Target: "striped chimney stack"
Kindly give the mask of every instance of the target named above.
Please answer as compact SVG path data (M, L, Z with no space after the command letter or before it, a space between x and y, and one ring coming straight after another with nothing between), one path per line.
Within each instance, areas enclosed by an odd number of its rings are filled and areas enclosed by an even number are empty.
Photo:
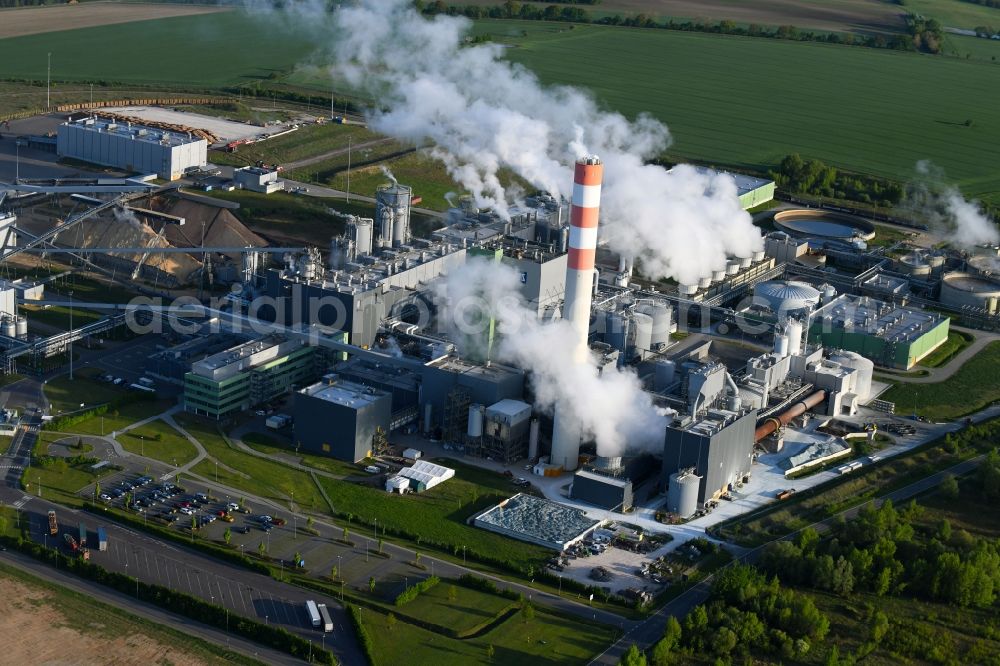
M579 364L589 362L588 339L592 298L603 165L597 156L580 158L576 163L570 223L570 232L564 304L562 318L570 322L575 336L572 342L574 361ZM581 436L580 425L569 415L569 411L557 405L554 422L551 463L557 465L568 471L577 468Z

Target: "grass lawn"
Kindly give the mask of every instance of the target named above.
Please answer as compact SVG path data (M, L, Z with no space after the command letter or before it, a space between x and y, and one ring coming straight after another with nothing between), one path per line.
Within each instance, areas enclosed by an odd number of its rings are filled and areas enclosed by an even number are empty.
M990 7L977 4L968 0L906 0L907 11L934 18L941 22L943 26L966 29L973 29L978 26L1000 26L1000 21L998 17L1000 10Z
M95 416L72 426L73 433L96 435L109 435L130 425L166 411L176 403L171 400L158 400L156 401L141 401L125 405L109 412L102 416Z
M518 614L482 636L467 640L456 640L409 624L402 620L398 621L391 630L387 628L385 616L367 608L361 608L362 620L374 642L377 661L382 664L496 664L514 666L540 666L572 663L585 664L612 642L612 628L578 619L555 615L541 608L536 609L535 619L525 625ZM491 661L487 654L488 645L493 645L494 655Z
M207 479L215 479L217 469L219 482L234 488L287 504L292 496L297 507L309 511L328 513L328 508L319 491L309 474L278 463L258 458L230 447L216 429L213 423L188 414L175 417L179 424L205 447L210 457L193 468L193 472ZM220 462L216 468L215 459Z
M197 454L197 450L187 439L168 424L161 420L156 420L138 428L118 435L117 440L127 451L157 460L169 464L179 466L193 459Z
M289 134L262 142L241 147L234 153L211 152L209 161L220 164L241 165L253 164L259 160L272 164L284 165L288 163L316 156L339 149L347 149L350 142L354 145L381 138L380 136L359 125L344 125L336 123L327 123L320 125L303 125L297 130ZM360 151L355 157L360 156Z
M32 305L23 305L22 309L24 314L28 317L29 322L38 322L66 330L70 329L71 325L70 308L62 306L52 306L45 308ZM97 312L74 307L72 311L72 327L76 327L99 320L106 316Z
M419 534L424 541L446 544L452 552L463 545L474 551L521 565L534 564L537 568L552 553L544 548L512 539L470 526L465 522L471 515L515 493L510 481L501 475L469 466L450 459L433 460L455 469L455 477L423 493L402 495L388 494L380 487L371 487L320 477L320 481L339 515L353 514L352 522L370 526L377 519L379 526Z
M464 635L471 633L481 626L492 621L518 602L462 586L444 578L440 583L410 602L393 610L397 615L418 618L442 627L450 628ZM449 600L449 591L453 587L455 594L455 601ZM399 594L398 590L393 590L392 594Z
M276 438L262 433L249 433L242 438L243 443L255 451L269 455L283 455L287 457L298 458L301 464L344 477L364 475L366 474L363 470L364 465L357 465L328 457L301 453L296 454L293 448Z
M70 380L68 375L63 375L48 381L44 387L44 393L51 403L50 414L57 417L60 412L70 412L80 410L81 403L89 407L100 405L109 402L126 394L126 390L107 382L104 382L91 378L101 373L95 369L84 369L74 373L74 379Z
M954 532L962 528L974 535L988 539L1000 538L1000 512L983 510L983 503L974 479L966 478L959 480L960 496L954 499L945 497L939 491L920 497L919 502L925 509L922 515L918 517L915 523L935 531L941 520L948 520Z
M77 507L81 506L85 498L80 497L79 492L92 483L116 471L105 467L94 472L89 469L90 465L72 466L60 458L45 466L33 465L22 474L22 486L27 493L37 496L39 492L38 484L41 483L41 496L46 499Z
M896 413L907 414L914 412L934 421L953 419L972 413L1000 399L1000 382L996 381L1000 373L1000 340L991 343L967 362L951 377L941 382L928 384L914 384L898 383L879 397L896 404Z
M948 337L944 343L922 360L919 365L935 368L944 365L972 343L975 339L972 335L958 331L951 330Z
M0 578L6 591L10 593L12 588L18 589L13 605L19 610L8 610L10 620L17 619L26 631L37 630L37 625L43 622L50 625L47 630L49 640L56 634L67 647L76 645L75 660L89 661L88 655L103 663L130 663L138 649L129 645L141 644L150 647L149 643L155 643L159 664L196 663L208 666L219 664L261 664L254 660L183 632L142 618L133 613L99 602L87 595L59 586L0 562ZM47 619L33 622L28 619L35 613L45 615ZM37 635L38 640L46 640L45 635Z

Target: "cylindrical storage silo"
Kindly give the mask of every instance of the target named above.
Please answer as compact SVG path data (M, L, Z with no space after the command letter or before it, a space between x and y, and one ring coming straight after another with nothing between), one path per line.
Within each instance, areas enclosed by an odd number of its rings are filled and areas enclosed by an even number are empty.
M16 320L16 329L17 337L21 339L26 339L28 332L28 319L24 316L18 316Z
M666 389L674 383L676 371L676 365L674 361L670 360L659 360L654 367L654 386L657 391L661 391Z
M529 460L535 461L538 457L539 441L539 435L540 425L538 419L532 419L530 425L529 432L528 455Z
M651 315L653 322L651 343L654 347L659 344L668 344L672 322L672 313L669 306L658 304L651 307L647 313Z
M789 344L787 336L780 334L776 334L774 340L774 353L783 358L788 355L788 350Z
M614 312L608 312L606 315L604 341L622 353L626 352L627 342L628 325L626 318Z
M424 407L423 432L426 434L430 434L432 427L432 421L433 407L431 402L427 402Z
M385 224L379 225L383 231L383 244L398 247L408 243L410 235L409 228L410 202L412 198L412 188L395 183L380 185L376 190L376 219L380 221L391 212L391 221L388 236Z
M568 251L569 237L569 227L568 225L561 228L559 232L559 250L562 254Z
M843 367L855 369L857 376L854 392L861 401L867 400L871 393L872 378L874 370L874 363L870 360L854 352L837 350L829 356L829 361L840 364Z
M16 336L16 324L14 318L5 315L1 321L0 319L0 330L2 330L3 335L8 337L15 338Z
M669 483L667 495L667 510L678 515L682 518L688 518L695 514L698 508L698 500L701 478L689 471L683 471L672 474L669 478Z
M353 217L347 226L347 232L348 236L354 243L357 256L364 256L372 254L373 248L373 228L374 222L372 218Z
M832 285L827 283L822 284L820 287L822 298L822 303L825 304L831 301L836 298L837 294L836 288Z
M785 335L788 339L788 351L789 355L796 356L801 353L803 333L803 325L799 320L791 319L787 321L785 329Z
M651 350L652 341L653 321L651 316L641 313L635 313L633 316L633 322L635 329L634 348L639 352Z
M469 408L467 435L471 438L477 438L482 436L484 415L484 409L482 405L476 404L472 404Z

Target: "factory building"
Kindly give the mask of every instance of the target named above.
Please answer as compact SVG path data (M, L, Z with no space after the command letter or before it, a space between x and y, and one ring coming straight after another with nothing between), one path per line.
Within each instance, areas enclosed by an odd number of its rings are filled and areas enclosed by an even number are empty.
M292 412L294 420L294 440L303 450L351 462L357 462L371 455L374 437L378 428L388 434L390 425L392 398L389 393L365 385L343 380L334 375L328 375L322 381L302 389L295 394Z
M765 252L767 256L774 258L777 262L791 264L796 262L801 257L807 254L809 250L809 246L807 241L800 239L794 238L786 232L782 231L768 233L765 237Z
M233 180L239 188L266 194L284 190L284 184L278 180L278 170L274 168L267 168L252 166L234 169Z
M581 469L574 474L570 494L571 499L585 502L607 510L625 512L630 511L633 506L633 482L626 477L613 477L605 476L589 470Z
M703 416L683 416L667 427L664 447L663 484L669 488L670 476L682 470L691 469L700 477L698 496L699 505L728 491L750 473L753 460L754 434L756 424L757 410L737 411L711 409Z
M182 177L187 169L206 166L207 160L207 140L196 138L187 133L175 132L89 117L65 122L58 126L57 152L60 157L67 157L91 163L144 174L155 173L160 178L173 181Z
M307 346L303 340L287 340L281 336L273 335L236 346L193 363L184 377L184 405L186 411L218 419L244 411L286 393L294 386L316 378L322 365L322 357L317 347Z
M737 193L742 209L747 210L773 200L775 191L775 181L754 177L736 173L720 172L733 179L737 189ZM704 167L696 167L698 172L715 176L718 171Z
M907 370L947 340L950 319L935 312L909 309L863 296L841 295L813 312L809 329L809 341L831 347L856 352L880 365Z
M520 400L524 394L525 378L524 371L494 363L487 365L474 364L452 355L433 360L421 368L421 404L425 414L429 413L432 425L440 430L443 441L462 442L468 433L470 407L474 404L483 405L495 405L505 399Z
M466 448L466 452L477 457L489 458L507 465L527 457L529 431L532 409L531 405L519 400L505 399L486 407L475 403L469 406Z

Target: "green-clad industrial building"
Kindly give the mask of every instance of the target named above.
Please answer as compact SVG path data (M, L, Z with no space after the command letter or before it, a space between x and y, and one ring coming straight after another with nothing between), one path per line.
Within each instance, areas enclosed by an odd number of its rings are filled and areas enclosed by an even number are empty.
M186 411L218 419L253 407L286 393L294 387L313 381L323 372L318 348L307 345L303 340L287 340L280 336L269 336L242 344L193 363L190 371L185 374L184 402Z
M855 352L882 366L900 369L909 369L948 339L950 319L935 312L905 308L866 297L841 295L812 313L808 337L811 343L820 343L829 348L836 348Z

